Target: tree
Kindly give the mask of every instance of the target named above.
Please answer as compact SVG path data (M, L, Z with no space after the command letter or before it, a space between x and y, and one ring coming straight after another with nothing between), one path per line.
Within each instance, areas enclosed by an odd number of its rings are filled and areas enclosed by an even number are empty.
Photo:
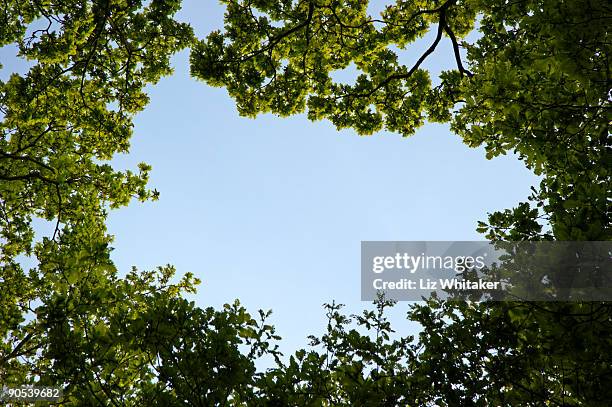
M449 1L401 2L388 6L378 20L366 14L368 1L260 1L254 2L228 1L224 32L213 32L193 48L191 60L192 75L214 86L224 86L235 100L240 113L248 117L269 111L280 116L305 112L311 120L328 119L339 128L351 127L361 134L370 134L383 128L409 136L425 121L451 121L452 127L471 148L484 144L489 158L511 151L518 153L527 166L546 178L532 197L546 213L544 219L551 230L544 232L538 225L539 213L522 204L514 211L493 216L489 237L527 239L605 240L610 238L610 222L606 199L609 194L609 93L611 87L607 23L611 19L608 3L593 1L525 1L519 2ZM419 67L443 39L453 44L456 69L441 73L439 85L433 86L428 72ZM392 46L404 48L430 30L436 31L435 40L412 67L401 65ZM334 83L330 76L333 71L345 68L353 62L360 74L352 85ZM477 14L482 36L473 45L460 40L476 26ZM467 49L467 62L462 61L461 48ZM511 233L503 231L516 224Z
M305 112L311 120L328 119L339 128L351 127L365 136L383 128L409 136L425 121L447 121L469 147L484 145L488 159L512 151L543 180L530 197L515 208L490 214L488 222L480 222L478 229L494 240L609 240L611 236L609 201L611 194L610 100L612 85L610 73L612 9L607 2L583 0L563 1L398 1L386 7L379 19L367 15L365 1L226 1L225 30L212 33L193 48L191 59L192 75L212 85L226 87L242 115L253 116L267 111L281 116ZM454 305L434 301L413 307L408 316L424 325L415 377L427 377L432 385L424 398L411 399L414 404L461 405L606 405L612 397L612 357L609 352L612 327L612 308L609 303L514 303ZM421 65L442 41L451 41L456 68L442 73L436 86ZM431 29L436 38L413 66L400 65L396 48L402 50ZM330 74L353 63L360 73L352 85L334 83ZM478 23L481 36L474 44L463 40ZM342 358L329 374L335 375L353 365ZM355 380L373 380L374 374L360 371ZM291 365L282 372L296 376ZM354 347L349 333L341 337ZM399 397L390 405L404 404Z
M191 41L191 29L186 25L177 23L171 18L180 3L154 1L144 8L141 2L93 2L71 1L56 3L35 0L3 2L0 20L0 45L15 44L20 56L34 63L26 75L13 74L7 82L0 82L0 243L0 334L4 340L0 346L0 380L4 385L38 383L68 384L67 390L88 384L90 400L120 383L128 388L138 370L130 372L121 357L131 354L124 343L111 341L117 334L116 318L128 319L140 308L147 308L159 298L177 298L179 290L193 290L194 279L189 275L179 284L169 284L173 268L162 268L152 273L133 273L121 280L109 258L111 238L106 232L105 222L107 210L125 205L134 197L143 200L157 197L157 192L146 189L149 167L141 163L138 173L116 171L107 162L115 153L128 151L133 116L148 103L143 87L170 73L169 56ZM34 241L32 218L41 218L54 223L53 232L41 241ZM19 257L25 255L35 259L36 267L25 268ZM101 384L94 385L97 374L104 374ZM143 358L141 353L133 353L135 361Z
M197 42L188 26L172 19L181 2L177 0L8 1L0 5L0 45L14 44L33 65L26 75L15 74L0 84L0 315L0 383L17 385L29 383L62 385L66 394L63 405L607 405L612 396L612 308L609 303L448 303L435 300L411 308L407 316L425 327L417 340L394 333L384 311L394 304L380 297L374 310L348 318L336 303L326 306L329 325L323 337L311 336L311 347L282 360L274 343L279 339L263 311L257 321L237 303L220 310L198 308L181 296L196 289L197 280L188 274L176 281L172 266L120 276L109 258L112 240L105 228L106 211L125 205L132 199L155 199L159 194L146 188L149 166L141 163L138 173L118 171L106 162L117 152L128 152L133 117L147 105L145 86L170 73L169 56L190 46L192 74L212 85L226 87L244 116L270 111L282 116L306 111L311 120L328 119L340 128L350 127L365 135L384 128L409 136L425 121L447 121L469 146L484 145L490 158L512 150L543 179L530 198L513 209L494 213L478 227L491 240L610 240L610 36L611 7L604 1L397 1L376 19L366 14L367 2L328 0L228 0L225 29ZM421 65L442 41L451 41L456 69L443 72L436 86ZM414 66L402 66L390 44L404 48L433 29L436 38ZM334 84L329 74L352 63L362 72L353 85ZM34 218L48 219L53 225L50 235L36 241L32 224ZM275 368L257 372L255 360L268 356L275 360ZM478 23L482 36L470 45L463 39ZM36 259L34 267L23 266L23 255Z
M0 82L0 372L2 386L32 384L61 386L65 392L61 405L177 405L190 398L193 403L212 404L252 382L254 359L260 354L276 350L265 342L273 337L273 328L264 324L266 313L256 322L238 302L219 311L197 308L181 296L194 291L198 281L190 273L176 279L174 267L166 266L147 272L135 270L120 276L110 258L112 236L107 233L105 222L108 211L128 204L133 197L140 200L157 199L159 193L146 188L150 166L140 163L137 171L117 171L108 162L116 152L128 152L134 117L149 102L144 88L171 73L169 56L189 45L194 38L190 27L173 19L181 1L30 1L5 1L0 7L0 45L17 45L19 56L33 63L27 74L14 73L6 82ZM51 233L36 240L32 220L40 218L52 223ZM181 370L188 368L191 376L186 379ZM189 381L203 372L196 383Z
M133 271L121 279L109 258L111 238L105 227L107 211L127 204L132 198L156 200L158 193L145 188L150 167L141 163L137 172L119 172L106 163L116 152L128 152L133 116L144 108L148 100L143 88L170 73L169 56L191 43L192 29L171 19L181 4L177 1L78 1L48 2L35 0L3 2L0 20L0 45L17 44L20 56L34 63L26 75L13 74L7 82L0 82L0 244L0 336L0 381L3 385L52 384L65 387L67 404L121 404L160 385L152 383L155 352L150 351L153 342L177 333L162 326L165 310L194 307L179 297L182 292L192 292L197 281L189 273L180 282L172 283L174 268L167 266L151 272ZM231 330L233 341L250 332L252 321L239 305L221 314L228 318L241 318L228 324L240 325L241 333ZM33 217L53 222L53 232L39 241L34 241ZM214 317L199 309L198 325ZM24 268L23 255L33 258L37 266Z

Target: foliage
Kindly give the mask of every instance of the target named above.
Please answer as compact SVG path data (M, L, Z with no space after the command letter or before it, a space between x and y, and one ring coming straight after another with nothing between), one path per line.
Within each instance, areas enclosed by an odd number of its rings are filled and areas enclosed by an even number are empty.
M351 127L364 136L384 128L409 136L425 121L447 121L469 147L485 146L488 159L512 151L543 180L530 197L515 208L490 214L487 222L479 222L478 230L494 240L607 240L611 238L609 198L612 194L610 178L611 68L612 47L608 28L612 22L612 10L607 2L586 0L513 2L502 0L397 1L387 6L378 19L367 15L367 2L326 0L322 1L228 1L224 30L212 33L193 48L191 63L193 75L212 85L226 87L243 115L271 112L282 116L303 112L312 120L328 119L339 128ZM416 370L409 372L413 380L428 378L402 395L427 393L406 402L399 396L391 404L479 405L605 405L611 399L612 359L609 352L612 323L609 303L552 303L446 304L434 301L412 307L408 317L423 324ZM441 73L436 85L421 65L442 40L452 43L455 69ZM436 37L412 67L400 64L398 55L431 29ZM333 82L333 73L352 64L360 74L352 85ZM481 36L471 44L463 39L477 25ZM329 395L342 394L332 385Z
M226 87L244 116L270 112L283 116L304 112L313 120L328 119L339 128L352 128L365 135L385 128L409 137L427 120L447 122L469 147L485 146L488 159L512 151L543 179L526 203L490 215L478 228L491 240L610 240L610 73L612 8L605 1L397 0L377 18L368 15L366 0L226 0L225 28L197 41L188 25L173 20L180 0L101 0L79 1L7 0L0 7L0 45L14 44L33 67L24 75L15 74L0 84L0 331L0 384L62 384L66 394L63 405L523 405L606 406L612 397L612 309L609 303L445 303L435 299L410 307L408 318L424 326L417 339L393 331L384 311L394 304L380 297L374 310L348 318L335 303L326 306L329 324L323 337L311 337L311 346L283 359L277 349L274 328L266 324L267 312L255 321L238 302L221 310L199 308L182 297L193 290L198 281L188 274L177 281L171 266L119 276L109 257L112 240L105 227L107 211L127 204L132 199L156 199L159 194L146 188L149 166L141 163L137 172L115 170L108 162L117 152L128 152L134 116L147 105L146 86L171 73L169 56L190 45L192 75L214 86ZM421 66L442 40L451 42L454 68L433 79ZM400 64L399 54L431 30L436 34L432 43L412 67ZM331 74L354 63L360 74L353 84L334 83ZM37 240L32 223L39 217L53 223L51 234ZM255 363L262 357L272 357L275 367L259 372ZM478 26L481 35L475 43L466 43L466 35ZM24 256L35 259L35 266L24 267Z
M108 210L127 205L131 199L157 199L159 193L146 188L150 166L139 163L138 172L116 170L108 162L115 154L128 152L134 117L149 102L144 88L171 73L169 56L189 45L193 38L191 27L172 18L180 6L180 1L53 1L4 1L0 15L0 45L11 44L18 46L19 56L33 63L26 75L14 74L5 82L0 82L0 269L0 384L5 385L37 384L62 386L65 394L61 405L183 405L185 400L210 405L245 391L255 374L254 358L277 351L267 341L275 338L272 327L264 323L269 314L262 314L259 321L252 318L238 302L219 311L198 308L183 298L184 293L193 293L198 282L190 273L177 280L173 266L143 272L135 269L121 278L110 259L112 236L107 233L105 223ZM52 223L52 233L39 239L34 233L34 223L38 218Z
M120 280L109 257L112 236L106 233L105 221L108 209L125 205L134 197L141 200L157 198L158 192L146 189L149 166L141 163L137 172L117 170L107 163L115 153L128 151L134 115L147 104L145 87L171 72L168 57L191 42L192 28L173 20L172 16L179 8L181 2L161 1L75 1L54 2L34 0L3 2L0 18L0 45L14 44L20 57L30 61L32 66L25 75L14 74L5 82L0 82L0 293L0 362L0 382L4 384L26 384L37 380L68 385L68 389L77 388L90 399L99 393L100 386L106 391L129 388L140 375L139 355L130 353L121 342L112 343L120 333L118 322L152 306L158 298L177 298L180 290L192 291L195 281L190 275L177 285L169 284L172 268L165 268L152 273L134 273ZM52 234L35 240L33 219L43 219L53 223ZM92 384L95 377L106 382L105 386ZM23 265L32 262L36 265L28 268Z
M606 240L610 238L610 222L607 198L610 194L609 98L611 85L609 56L611 49L607 27L612 15L606 2L579 0L571 1L447 1L398 2L387 7L378 19L366 14L368 1L228 1L224 30L212 33L193 48L191 62L193 75L214 86L224 86L235 100L241 114L251 116L268 111L282 116L305 111L311 120L328 119L339 128L351 127L361 134L370 134L383 128L409 136L425 121L448 121L469 147L484 145L489 158L512 151L517 153L527 166L545 178L532 198L537 207L530 210L527 202L511 212L496 214L490 218L489 238L586 240ZM421 64L446 37L452 43L456 70L442 72L436 87ZM399 53L430 30L436 31L436 38L412 67L399 64ZM352 62L360 74L352 85L332 81L334 71L347 68ZM460 40L477 25L482 36L472 44ZM542 232L538 216L543 216L552 231ZM461 48L467 49L467 63L462 62Z

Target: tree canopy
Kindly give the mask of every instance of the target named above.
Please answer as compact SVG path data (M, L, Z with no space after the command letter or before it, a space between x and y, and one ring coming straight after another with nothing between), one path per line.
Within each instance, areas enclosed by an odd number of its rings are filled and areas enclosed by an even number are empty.
M224 30L209 34L192 49L192 74L212 85L226 87L244 116L270 112L282 115L304 112L313 120L328 119L339 128L350 127L365 135L384 128L409 136L425 121L447 121L469 147L484 146L489 159L512 151L543 180L527 201L514 208L492 213L487 222L479 222L478 230L492 240L609 240L611 236L609 201L611 194L610 100L612 85L610 72L612 8L605 1L393 1L378 18L367 15L367 1L228 2ZM434 302L413 307L408 316L424 326L419 342L424 347L411 380L422 376L432 387L424 399L412 399L406 404L469 405L606 405L612 380L610 347L611 309L608 303L535 304L529 303L452 305ZM455 69L441 73L436 86L421 64L442 41L451 41ZM436 37L412 67L399 64L399 52L410 52L410 44L430 30ZM334 83L332 73L353 63L360 73L353 84ZM481 37L471 44L463 39L477 24Z
M220 310L201 308L183 298L183 292L194 292L197 281L190 273L177 280L172 266L120 275L110 259L112 239L104 226L108 211L128 204L131 199L156 199L159 192L146 188L150 166L141 164L136 172L116 170L108 162L116 152L128 152L134 117L149 102L144 88L172 72L168 58L180 49L191 48L191 73L196 78L227 89L243 116L269 112L282 116L301 113L365 135L384 129L409 136L427 121L448 122L468 147L485 146L488 159L511 151L543 179L525 203L492 214L477 227L490 240L610 240L611 98L612 8L607 1L575 0L500 0L392 1L379 16L369 16L365 0L226 0L225 28L198 40L188 25L174 18L182 3L178 0L8 1L0 5L0 45L13 44L32 65L27 74L14 74L0 85L0 266L0 384L55 384L66 389L62 405L521 405L606 406L612 398L612 306L603 302L559 303L451 303L434 300L411 306L407 316L424 327L417 339L393 331L384 311L393 303L380 297L373 310L349 318L336 303L327 306L328 330L321 337L311 336L311 345L284 359L277 350L275 329L266 323L268 312L254 318L237 302ZM434 79L422 65L443 40L451 43L453 52L447 56L455 67ZM435 39L412 66L401 65L399 55L430 31ZM332 74L353 64L360 73L353 84L334 83ZM50 235L36 240L32 221L43 218L53 225ZM272 357L276 367L258 372L255 362L261 357ZM465 39L476 27L481 35L474 43ZM22 256L35 258L35 266L25 267Z
M214 86L224 86L235 100L240 114L251 116L268 111L282 116L305 111L311 120L328 119L339 128L351 127L361 134L370 134L383 128L409 136L426 120L450 122L452 129L471 147L484 145L488 158L515 151L529 168L546 177L532 198L545 212L548 229L543 233L538 220L541 213L522 205L510 212L502 212L492 217L488 237L521 239L606 240L610 238L610 220L608 211L610 154L609 138L610 108L609 28L610 9L606 1L449 1L399 1L386 7L379 18L367 15L368 1L228 1L224 30L212 33L194 46L191 59L192 75ZM454 53L447 57L456 64L456 69L443 72L434 87L430 74L420 66L442 41L451 41ZM401 52L410 52L410 44L429 31L437 33L429 48L410 66L401 65L398 58ZM332 81L332 73L353 63L360 74L352 85ZM477 24L481 35L475 43L461 41ZM461 49L467 51L464 62Z

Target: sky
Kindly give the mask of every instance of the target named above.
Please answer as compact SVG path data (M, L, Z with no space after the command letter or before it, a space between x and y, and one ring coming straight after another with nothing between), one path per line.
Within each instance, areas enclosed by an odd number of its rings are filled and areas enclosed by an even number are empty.
M360 241L365 240L483 240L475 231L477 220L485 220L488 212L509 208L526 199L537 179L514 155L485 160L484 148L470 149L446 125L427 124L409 138L383 131L363 138L351 130L338 131L328 122L309 122L304 115L282 118L264 114L255 119L240 118L225 89L213 88L188 76L188 50L173 57L175 73L149 88L150 105L136 117L131 153L114 158L115 167L134 169L140 161L152 165L150 186L162 193L158 202L136 203L109 213L108 229L115 237L112 257L119 269L127 272L133 265L143 270L172 263L179 273L192 272L203 281L196 295L190 297L201 307L218 307L237 298L255 315L258 309L273 309L271 320L283 338L280 349L288 353L306 346L308 334L323 335L326 322L322 303L334 301L346 304L346 311L353 314L371 306L360 300ZM213 1L186 0L178 18L191 24L200 38L223 25L223 7ZM455 66L450 43L446 38L422 66L435 72ZM400 303L390 318L401 334L415 333L418 328L403 320L408 304ZM406 65L417 59L432 39L428 37L400 58ZM336 74L339 80L350 80L351 71ZM374 14L381 9L383 2L376 2L369 8ZM2 77L12 67L5 57Z

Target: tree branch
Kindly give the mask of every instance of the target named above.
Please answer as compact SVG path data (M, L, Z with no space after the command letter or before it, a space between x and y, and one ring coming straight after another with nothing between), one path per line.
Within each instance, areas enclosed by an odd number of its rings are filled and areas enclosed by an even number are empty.
M32 338L33 334L32 331L25 336L7 356L1 359L2 363L6 363L7 362L11 359L20 355L19 352L24 345Z
M445 19L441 19L441 23L443 26L444 30L451 40L457 65L459 72L463 75L467 75L468 77L472 77L473 73L466 69L464 67L462 63L461 58L458 42L453 32Z

